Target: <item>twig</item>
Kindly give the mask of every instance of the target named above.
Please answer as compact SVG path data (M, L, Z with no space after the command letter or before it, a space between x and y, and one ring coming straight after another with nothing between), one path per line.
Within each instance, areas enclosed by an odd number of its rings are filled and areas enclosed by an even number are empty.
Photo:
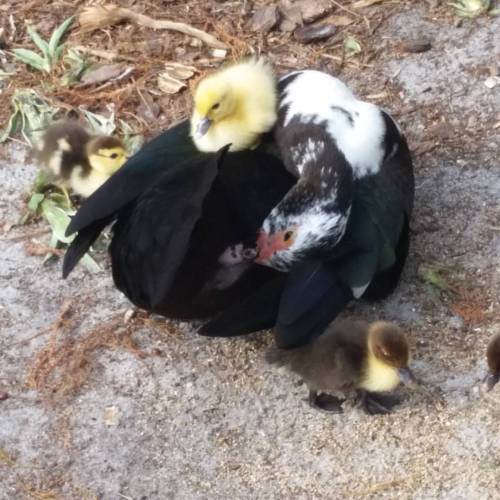
M129 9L123 8L113 4L109 4L105 6L97 5L88 7L82 11L79 17L79 23L84 31L91 31L111 25L126 21L146 27L158 30L166 29L180 32L199 39L211 47L223 49L227 49L228 46L213 36L188 24L159 19L158 20L142 14L139 14Z

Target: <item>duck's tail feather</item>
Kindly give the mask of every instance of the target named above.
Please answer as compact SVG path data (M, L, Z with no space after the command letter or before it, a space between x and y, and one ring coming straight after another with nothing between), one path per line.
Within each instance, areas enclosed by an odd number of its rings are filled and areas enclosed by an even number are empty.
M62 275L64 279L70 274L80 260L85 254L96 240L102 231L110 221L110 218L105 218L97 221L79 231L77 235L71 243L65 254L63 262Z

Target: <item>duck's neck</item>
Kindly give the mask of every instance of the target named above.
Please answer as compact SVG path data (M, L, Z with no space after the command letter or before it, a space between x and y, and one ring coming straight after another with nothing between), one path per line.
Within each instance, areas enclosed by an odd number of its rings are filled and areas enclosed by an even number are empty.
M384 363L378 359L370 352L369 352L366 358L362 377L360 383L360 388L364 389L371 392L381 392L390 391L396 388L399 383L399 377L397 369Z

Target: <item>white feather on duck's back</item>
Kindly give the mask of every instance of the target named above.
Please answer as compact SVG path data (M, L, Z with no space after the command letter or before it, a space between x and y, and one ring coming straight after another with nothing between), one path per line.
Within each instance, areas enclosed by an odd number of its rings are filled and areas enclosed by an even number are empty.
M377 106L357 99L348 87L338 79L322 72L310 70L288 74L284 78L295 75L294 79L284 88L279 107L287 107L284 121L278 126L287 128L293 118L298 117L302 123L324 124L328 133L336 143L338 147L352 167L355 178L375 173L379 170L385 154L385 150L383 141L386 129L381 111Z

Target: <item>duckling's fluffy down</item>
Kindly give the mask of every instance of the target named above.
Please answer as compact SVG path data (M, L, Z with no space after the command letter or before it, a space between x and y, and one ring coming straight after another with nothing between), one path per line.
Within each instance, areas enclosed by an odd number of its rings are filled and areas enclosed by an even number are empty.
M191 134L197 148L205 152L214 152L229 143L232 151L247 149L257 144L261 135L272 128L277 118L277 83L271 66L262 59L251 59L246 61L226 67L203 79L199 84L194 95L194 110L191 122ZM201 137L197 137L195 133L198 122L205 117L211 118L210 111L213 105L221 102L221 109L227 102L229 111L218 118L216 114L207 133Z

